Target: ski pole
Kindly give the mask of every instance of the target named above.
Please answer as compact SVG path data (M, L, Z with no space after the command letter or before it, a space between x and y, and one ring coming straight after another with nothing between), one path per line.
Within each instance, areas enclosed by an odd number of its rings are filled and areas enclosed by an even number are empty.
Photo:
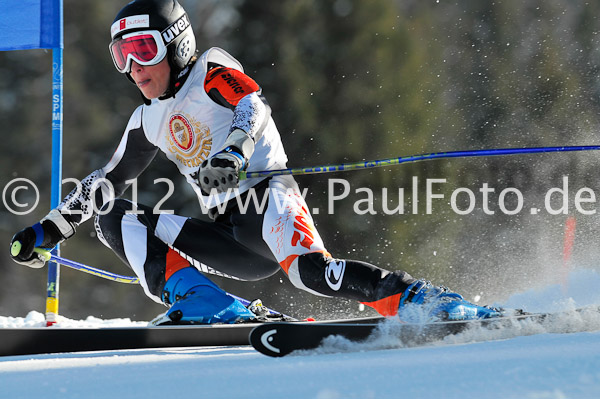
M559 147L546 147L518 148L475 150L442 152L413 155L402 157L338 164L273 170L255 171L241 171L239 176L240 180L262 177L268 177L282 175L301 175L327 173L391 166L407 163L437 159L494 156L534 153L560 152L579 151L600 150L600 146L561 146Z
M80 271L113 281L130 284L139 284L139 278L132 276L125 276L113 273L77 262L63 258L53 254L49 251L41 248L35 248L34 251L43 256L46 261L51 261L74 269ZM15 257L20 252L21 244L18 240L14 242L11 248L11 252ZM251 301L237 296L230 293L226 294L242 303L245 306L251 305ZM272 314L279 314L281 313L268 308L266 309Z
M44 257L46 261L52 261L77 270L116 282L132 284L139 284L139 278L132 276L125 276L113 273L107 271L66 259L51 253L50 251L39 248L35 248L34 251Z

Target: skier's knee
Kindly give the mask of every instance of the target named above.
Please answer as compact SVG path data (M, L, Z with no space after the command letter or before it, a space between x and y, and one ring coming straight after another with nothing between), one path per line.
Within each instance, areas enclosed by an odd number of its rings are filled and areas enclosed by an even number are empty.
M327 266L333 259L327 254L316 252L314 253L309 253L299 256L292 264L288 271L288 275L290 280L295 287L318 294L325 295L331 295L331 289L326 288L326 272Z
M298 265L299 273L304 281L311 281L315 282L322 279L324 274L324 270L327 264L332 258L320 252L314 253L309 253L302 255L298 257Z

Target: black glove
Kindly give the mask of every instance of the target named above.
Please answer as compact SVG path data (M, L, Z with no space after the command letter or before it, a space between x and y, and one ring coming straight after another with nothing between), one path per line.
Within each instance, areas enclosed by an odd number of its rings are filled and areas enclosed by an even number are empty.
M34 268L40 268L44 266L45 262L45 258L33 250L37 247L47 249L51 249L67 238L71 237L75 232L74 226L69 222L58 211L53 210L41 222L26 228L15 234L12 239L10 250L12 259L17 263Z
M239 172L247 167L248 160L254 151L254 144L253 139L240 129L235 129L228 137L225 143L225 148L210 158L204 161L199 170L198 182L204 195L209 195L212 189L216 189L216 193L222 193L239 186Z
M217 193L221 193L231 189L237 188L239 184L239 173L243 168L245 164L244 158L238 149L233 147L228 147L202 163L199 174L199 183L203 193L209 195L212 188L216 189Z

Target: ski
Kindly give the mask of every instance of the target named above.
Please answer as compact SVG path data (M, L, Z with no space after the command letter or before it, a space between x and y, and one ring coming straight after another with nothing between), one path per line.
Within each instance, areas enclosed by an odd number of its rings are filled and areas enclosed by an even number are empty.
M234 324L188 325L172 325L128 327L74 328L47 327L25 328L0 328L0 356L13 356L94 351L102 351L175 347L228 346L249 346L249 334L255 328L263 324L271 324L275 321L258 322ZM335 323L356 322L368 323L380 318L363 318L365 319L336 320ZM327 324L333 321L322 321ZM311 322L317 324L322 322Z
M12 356L89 351L96 351L174 347L237 345L248 345L248 335L252 329L261 323L247 323L249 324L217 325L197 325L138 327L76 328L43 327L35 328L8 328L0 329L0 356Z
M298 350L306 350L318 348L324 339L330 336L341 336L351 341L360 342L378 333L396 338L408 346L415 346L424 345L464 331L468 328L480 328L495 329L511 327L522 321L545 322L552 323L552 320L568 314L590 312L600 313L600 307L588 307L566 312L550 313L525 313L521 312L496 318L462 321L446 321L423 324L402 323L398 320L390 320L383 323L383 318L372 322L362 323L344 323L278 322L260 325L254 328L250 334L250 343L259 352L272 357L282 357Z
M376 333L388 335L397 338L407 346L423 345L463 331L470 327L491 329L509 327L520 321L546 322L550 323L561 316L575 313L594 312L600 314L600 307L588 307L569 312L525 314L507 316L498 318L469 321L452 321L423 324L402 323L397 320L386 321L381 317L374 317L318 321L291 321L285 322L273 321L254 323L198 325L182 325L126 327L76 328L43 327L35 328L0 328L0 356L12 356L97 351L113 351L133 349L215 346L242 346L250 344L257 350L266 355L277 357L284 356L296 350L317 348L327 336L338 335L357 342L366 339Z

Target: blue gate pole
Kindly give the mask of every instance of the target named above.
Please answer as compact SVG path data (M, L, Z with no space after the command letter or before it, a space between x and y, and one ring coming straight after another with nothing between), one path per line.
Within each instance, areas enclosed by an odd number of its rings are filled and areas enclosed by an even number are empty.
M63 42L63 4L62 0L57 0L59 9L60 42L61 46L52 49L53 63L52 100L52 152L51 187L51 210L59 205L61 198L62 172L62 145L63 123L63 52L62 44ZM49 326L57 322L59 299L59 290L60 266L54 262L48 262L48 273L46 303L46 325ZM60 256L60 248L58 246L51 252L57 256Z

